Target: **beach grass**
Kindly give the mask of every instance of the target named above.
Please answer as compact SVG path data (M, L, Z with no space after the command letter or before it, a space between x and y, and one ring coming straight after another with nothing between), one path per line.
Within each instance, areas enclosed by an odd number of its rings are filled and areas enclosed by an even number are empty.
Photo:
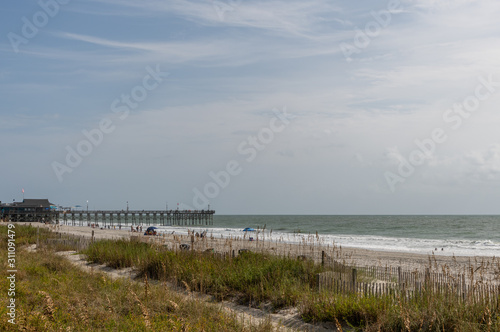
M93 243L86 252L90 260L101 263L108 263L114 266L135 266L142 276L160 280L171 281L188 289L214 295L218 300L231 298L246 304L275 309L291 306L297 306L304 321L313 323L320 322L335 322L339 327L346 326L354 330L375 331L500 331L500 309L491 301L462 302L431 289L425 290L418 296L408 298L403 292L389 295L362 296L336 293L331 291L318 291L316 287L315 276L329 268L310 261L259 253L246 252L235 257L223 257L209 253L193 251L169 251L160 246L125 240L106 240Z
M304 321L313 323L328 322L337 326L338 330L381 331L500 331L500 311L498 299L492 301L487 293L475 300L457 301L456 297L447 295L427 287L416 296L408 297L403 291L390 294L367 295L338 293L332 290L318 290L315 276L330 268L312 261L261 253L245 252L235 257L200 251L168 251L165 246L145 243L135 240L101 240L93 243L84 251L89 261L108 265L116 268L133 267L138 271L140 280L156 280L157 285L166 285L170 282L183 287L191 293L198 292L212 295L218 300L227 299L253 306L274 310L292 306L296 308ZM185 324L195 330L201 325L210 323L216 324L212 330L241 330L248 327L236 326L237 322L225 316L217 319L218 314L204 308L201 315L193 314L194 306L204 306L200 303L189 303L184 311L165 309L165 298L180 305L184 303L164 287L145 283L142 287L136 283L107 281L103 284L103 275L91 275L90 283L84 284L85 273L79 271L80 277L68 276L66 270L73 270L57 257L50 258L52 254L36 253L24 258L28 265L23 268L22 277L30 280L30 284L21 289L30 290L30 296L38 297L38 302L30 302L36 317L51 315L51 303L57 303L54 307L68 307L68 303L61 302L67 295L74 300L69 304L78 309L78 298L95 303L95 310L84 330L103 328L96 323L109 305L109 301L118 308L119 316L109 313L108 324L122 324L119 329L149 328L147 324L155 329L165 326L173 330ZM50 291L54 284L64 284L74 277L77 281L74 294L65 284L66 293ZM33 230L27 230L25 243L33 243L35 238ZM60 325L50 325L56 327L74 323L76 319L70 323L59 320ZM42 317L32 324L47 324ZM270 326L260 326L260 330L272 329ZM481 279L473 278L475 283L482 283ZM370 281L371 276L359 276ZM50 232L42 236L50 238ZM171 325L170 319L177 325Z
M221 300L231 297L242 303L252 303L256 304L269 303L276 309L296 305L303 294L312 292L315 285L316 274L323 271L322 267L310 261L300 261L296 259L279 257L268 254L246 252L230 259L222 258L211 253L191 251L183 251L175 252L136 241L120 240L103 240L93 244L84 252L88 257L88 261L104 264L115 267L127 267L134 266L138 268L142 277L146 275L150 278L169 281L179 285L186 285L192 290L210 294Z
M24 245L36 243L36 233L31 228L16 225L16 239L18 244L16 254L17 269L16 278L16 325L8 323L7 308L3 304L0 308L0 331L7 331L273 331L272 325L268 321L253 325L244 324L234 314L230 314L219 307L194 298L188 299L173 292L162 283L140 283L122 279L114 280L101 273L90 273L80 270L64 258L57 255L53 249L42 249L30 252L21 249ZM4 260L0 274L0 294L7 294L7 266ZM6 227L0 227L0 247L6 248ZM46 234L41 229L39 234L50 238L50 234Z
M314 296L310 296L308 300L302 303L301 310L303 319L308 322L327 321L340 321L353 328L365 331L473 331L500 331L499 309L485 303L460 303L449 298L429 292L426 296L409 301L401 298L395 302L391 296L369 297L348 296L344 295L332 297L331 294L325 293Z

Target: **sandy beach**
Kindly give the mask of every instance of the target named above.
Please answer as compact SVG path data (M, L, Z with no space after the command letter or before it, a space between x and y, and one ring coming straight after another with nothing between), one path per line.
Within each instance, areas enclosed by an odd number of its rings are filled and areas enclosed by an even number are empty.
M300 256L320 262L323 250L328 258L345 264L363 267L369 266L390 267L401 267L406 270L420 270L428 268L435 272L441 272L445 269L452 273L466 273L471 269L482 269L493 278L499 278L500 260L494 257L484 257L450 256L442 254L438 249L434 255L425 255L421 254L370 250L355 248L338 247L333 244L325 244L315 240L312 236L310 241L298 244L265 240L261 239L250 241L246 238L218 238L207 236L202 238L194 235L186 235L162 233L158 236L146 236L141 232L132 232L129 228L101 229L82 226L48 225L33 222L31 226L49 228L57 232L98 239L117 239L122 238L127 239L132 238L166 247L172 250L179 250L180 244L188 244L195 251L212 251L223 254L237 254L239 250L245 249L257 252L262 252L293 257Z

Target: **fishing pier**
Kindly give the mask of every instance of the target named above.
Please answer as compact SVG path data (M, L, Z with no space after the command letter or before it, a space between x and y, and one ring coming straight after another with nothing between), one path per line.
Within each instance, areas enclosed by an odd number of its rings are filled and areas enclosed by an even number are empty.
M45 199L26 199L18 203L0 204L0 217L3 222L36 222L59 223L76 226L89 226L92 224L102 227L110 226L143 225L182 226L213 225L213 220L214 210L137 210L86 210L56 209L54 205Z
M180 226L213 225L213 220L214 210L132 210L128 211L122 210L113 211L99 210L93 211L74 211L58 212L57 220L65 224L76 226L87 226L91 224L97 224L100 226L129 225L147 225Z

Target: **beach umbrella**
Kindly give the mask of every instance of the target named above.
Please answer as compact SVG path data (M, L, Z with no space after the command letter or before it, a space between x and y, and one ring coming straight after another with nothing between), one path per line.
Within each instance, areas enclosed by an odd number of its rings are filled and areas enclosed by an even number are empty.
M155 235L157 234L156 229L158 229L157 227L151 226L149 227L148 227L144 234L145 235Z

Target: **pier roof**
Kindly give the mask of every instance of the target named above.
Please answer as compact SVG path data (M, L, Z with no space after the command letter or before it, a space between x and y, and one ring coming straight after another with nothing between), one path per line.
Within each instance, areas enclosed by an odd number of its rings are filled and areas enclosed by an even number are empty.
M48 199L24 199L23 202L15 203L15 206L20 207L39 207L50 208L51 205L55 205L51 203L50 203Z

